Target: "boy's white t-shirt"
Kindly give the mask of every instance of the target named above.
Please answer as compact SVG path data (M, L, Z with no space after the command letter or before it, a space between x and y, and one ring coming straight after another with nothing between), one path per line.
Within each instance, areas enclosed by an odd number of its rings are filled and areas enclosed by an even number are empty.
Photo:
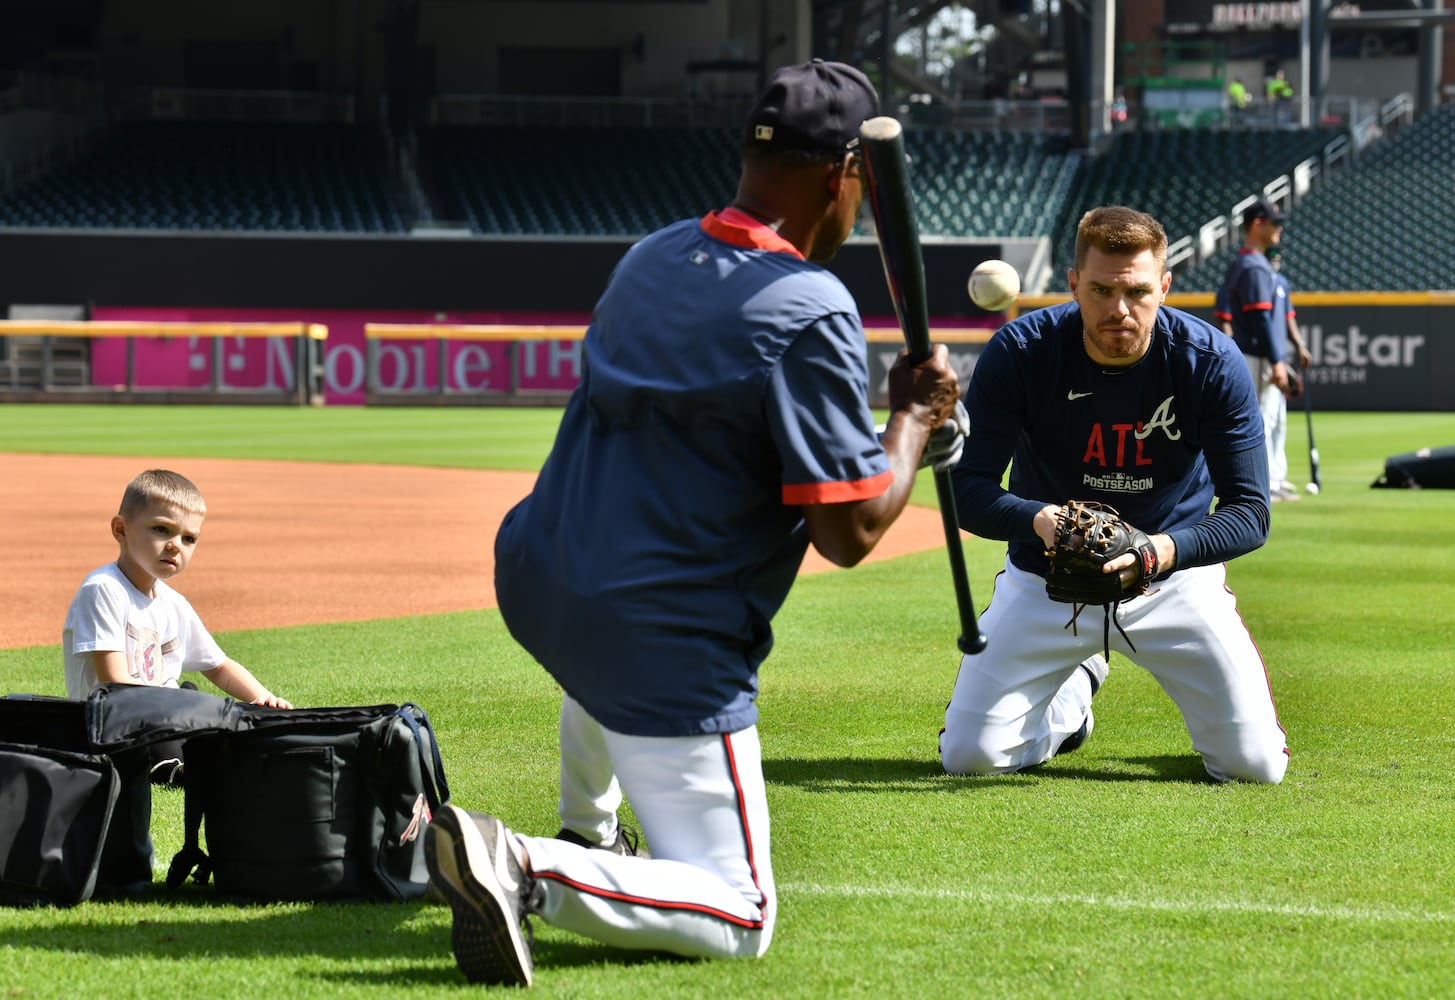
M63 645L67 698L83 699L100 685L89 654L98 651L125 651L134 683L163 687L177 687L183 671L206 671L221 665L227 657L184 597L160 580L155 581L155 597L148 597L137 590L113 562L91 572L79 587L65 618Z

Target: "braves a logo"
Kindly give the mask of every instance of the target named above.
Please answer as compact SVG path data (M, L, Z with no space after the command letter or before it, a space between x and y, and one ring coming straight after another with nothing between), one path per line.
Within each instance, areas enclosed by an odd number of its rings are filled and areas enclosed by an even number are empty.
M1174 429L1176 415L1172 410L1173 396L1168 396L1157 407L1149 420L1139 425L1135 433L1136 438L1140 441L1145 440L1156 430L1161 430L1171 442L1181 439L1181 429Z

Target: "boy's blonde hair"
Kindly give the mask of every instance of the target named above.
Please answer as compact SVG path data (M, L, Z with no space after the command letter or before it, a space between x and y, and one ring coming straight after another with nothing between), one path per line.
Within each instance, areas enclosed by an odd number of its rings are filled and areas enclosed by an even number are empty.
M206 505L198 488L187 478L177 473L166 470L155 469L145 471L136 476L125 489L118 513L123 517L131 517L154 503L166 503L177 507L188 513L205 517Z

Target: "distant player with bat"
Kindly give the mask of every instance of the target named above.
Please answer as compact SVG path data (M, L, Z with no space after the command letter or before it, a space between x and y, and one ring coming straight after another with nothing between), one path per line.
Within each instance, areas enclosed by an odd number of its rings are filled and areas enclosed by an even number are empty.
M530 495L507 514L496 540L496 590L509 631L561 686L559 834L524 836L494 816L446 805L426 830L431 881L452 906L455 961L470 981L530 984L533 974L528 915L617 947L701 957L755 957L768 950L778 912L757 723L757 673L773 642L771 625L810 544L835 564L853 566L871 551L904 508L927 447L941 466L953 463L963 438L948 421L958 399L958 380L943 345L915 365L904 351L889 373L890 414L881 440L869 407L867 349L856 304L842 283L825 268L857 220L864 193L858 126L878 113L878 97L864 74L846 65L816 61L778 71L753 106L742 141L740 183L732 205L649 234L618 262L583 341L583 377L565 409L553 448ZM620 824L623 797L629 801L651 853L647 858Z
M1287 216L1271 201L1257 200L1243 211L1244 246L1230 263L1216 295L1214 315L1224 331L1232 337L1242 353L1259 397L1270 469L1270 497L1273 502L1299 501L1299 491L1287 478L1288 465L1286 455L1287 397L1301 379L1291 361L1307 368L1310 357L1290 320L1293 314L1286 280L1281 281L1275 264Z
M988 640L985 653L963 657L940 737L941 762L950 773L989 774L1023 770L1080 747L1093 729L1092 698L1108 675L1104 654L1112 648L1151 673L1178 706L1206 772L1215 779L1278 783L1285 774L1288 752L1261 657L1226 586L1224 563L1263 544L1269 527L1268 467L1261 416L1251 379L1236 344L1210 324L1162 304L1170 286L1165 229L1152 217L1127 207L1095 208L1080 219L1069 283L1073 301L1027 313L997 330L979 358L964 398L972 425L953 479L961 525L980 537L1008 540L1007 560L980 621Z
M1284 320L1290 350L1299 367L1289 369L1287 383L1283 393L1285 403L1278 414L1284 425L1277 439L1279 454L1275 457L1270 451L1270 498L1298 496L1297 486L1287 478L1289 467L1286 451L1287 429L1287 404L1304 399L1306 413L1309 417L1310 478L1309 493L1318 493L1317 450L1313 442L1311 419L1307 406L1307 373L1312 357L1297 322L1289 281L1282 271L1282 252L1278 245L1268 247L1266 255L1274 271L1278 290L1278 300L1285 307Z

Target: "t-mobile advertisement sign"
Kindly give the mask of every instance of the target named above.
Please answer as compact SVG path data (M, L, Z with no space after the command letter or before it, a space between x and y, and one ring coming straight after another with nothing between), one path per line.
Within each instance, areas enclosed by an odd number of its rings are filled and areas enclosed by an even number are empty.
M447 390L468 393L527 391L570 391L580 378L580 340L489 341L384 337L376 341L378 388L392 392L438 392L442 376ZM286 391L296 385L296 349L293 337L185 336L130 338L98 338L92 342L92 379L96 385L126 385L129 349L133 384L137 389L204 388L218 383L229 389ZM91 312L95 320L194 323L319 323L329 328L323 351L325 399L328 404L363 404L369 381L365 324L559 325L584 327L587 318L579 315L535 314L390 312L380 313L340 310L97 308Z

